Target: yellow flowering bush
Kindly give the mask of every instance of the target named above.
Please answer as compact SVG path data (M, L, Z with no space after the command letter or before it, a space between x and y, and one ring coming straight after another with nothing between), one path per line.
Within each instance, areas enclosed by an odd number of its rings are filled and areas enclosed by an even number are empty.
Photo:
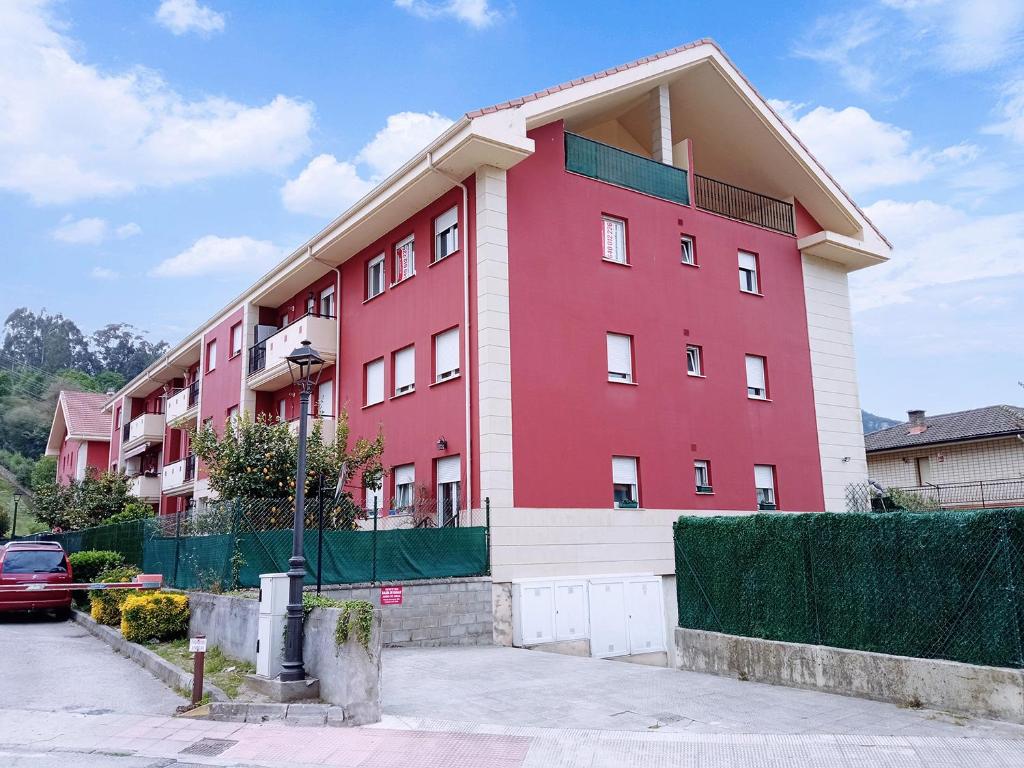
M121 608L121 630L124 637L131 642L141 642L153 639L163 640L184 637L188 630L190 614L187 595L159 592L155 593L133 595L126 598Z

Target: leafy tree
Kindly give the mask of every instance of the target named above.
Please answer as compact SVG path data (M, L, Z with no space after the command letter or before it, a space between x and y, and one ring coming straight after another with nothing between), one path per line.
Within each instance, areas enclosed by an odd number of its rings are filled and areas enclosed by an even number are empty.
M51 482L55 482L56 478L57 462L57 457L51 456L41 456L35 463L31 471L30 478L30 487L33 489L46 483Z
M129 503L140 501L128 492L128 478L122 473L105 472L98 474L91 467L85 478L80 481L72 479L66 486L54 482L44 483L35 488L36 517L53 529L72 530L104 524L110 517L123 511Z
M85 337L74 322L60 314L48 314L44 308L37 314L25 307L14 310L7 318L4 327L4 339L0 354L8 364L30 366L49 372L72 368L91 373L96 369L96 360Z
M168 349L168 344L163 341L154 343L149 341L132 325L125 323L109 324L93 333L91 339L98 370L114 372L121 375L124 380L131 380Z
M222 499L241 499L294 498L297 439L286 424L265 413L253 420L244 412L232 428L225 429L220 436L212 426L206 425L190 431L192 450L205 465L209 474L210 486ZM323 440L321 419L314 420L308 441L306 494L309 499L318 492L320 477L324 478L324 493L334 500L339 513L349 522L360 512L348 487L350 479L365 475L378 476L383 472L380 460L385 440L380 432L373 440L358 438L350 448L350 433L347 412L343 410L339 416L334 443L328 443ZM334 494L340 478L341 493Z

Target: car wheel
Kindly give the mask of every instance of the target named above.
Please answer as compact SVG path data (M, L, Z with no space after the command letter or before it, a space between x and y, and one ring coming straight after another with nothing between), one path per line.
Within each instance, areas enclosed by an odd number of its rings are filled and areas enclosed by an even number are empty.
M68 621L71 617L71 610L70 606L65 608L60 608L56 609L54 613L57 621Z

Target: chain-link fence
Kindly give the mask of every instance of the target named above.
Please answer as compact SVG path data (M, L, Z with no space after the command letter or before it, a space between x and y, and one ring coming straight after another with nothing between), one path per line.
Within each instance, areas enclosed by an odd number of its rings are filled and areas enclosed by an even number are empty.
M932 484L918 486L883 488L872 483L852 484L846 488L847 511L878 512L904 510L909 511L925 511L937 509L962 509L1024 506L1024 479L984 480L960 483Z
M1024 668L1024 509L1007 510L780 515L768 514L730 518L681 517L675 526L679 626L737 635L1014 668Z
M177 514L59 534L41 534L30 538L59 541L69 553L90 549L116 550L146 573L161 573L167 585L185 589L226 590L259 586L260 573L287 571L293 543L292 526L294 506L290 499L251 499L208 502ZM489 501L480 509L460 510L441 507L432 515L405 509L364 511L336 504L333 498L312 497L305 504L303 554L306 559L307 583L338 584L478 576L489 574Z

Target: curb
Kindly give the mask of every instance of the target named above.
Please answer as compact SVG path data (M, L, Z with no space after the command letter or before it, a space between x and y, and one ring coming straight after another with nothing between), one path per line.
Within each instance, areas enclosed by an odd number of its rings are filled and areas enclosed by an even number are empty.
M209 705L208 719L218 721L261 723L276 721L295 726L325 726L340 727L361 725L357 721L346 717L343 706L311 703L256 703L234 702L214 702Z
M98 623L87 614L76 609L72 613L72 620L109 645L117 652L133 661L171 688L177 690L183 690L191 694L193 682L193 674L184 671L143 646L127 641L117 630ZM204 692L209 694L213 702L230 702L229 698L221 689L209 682L204 682Z

